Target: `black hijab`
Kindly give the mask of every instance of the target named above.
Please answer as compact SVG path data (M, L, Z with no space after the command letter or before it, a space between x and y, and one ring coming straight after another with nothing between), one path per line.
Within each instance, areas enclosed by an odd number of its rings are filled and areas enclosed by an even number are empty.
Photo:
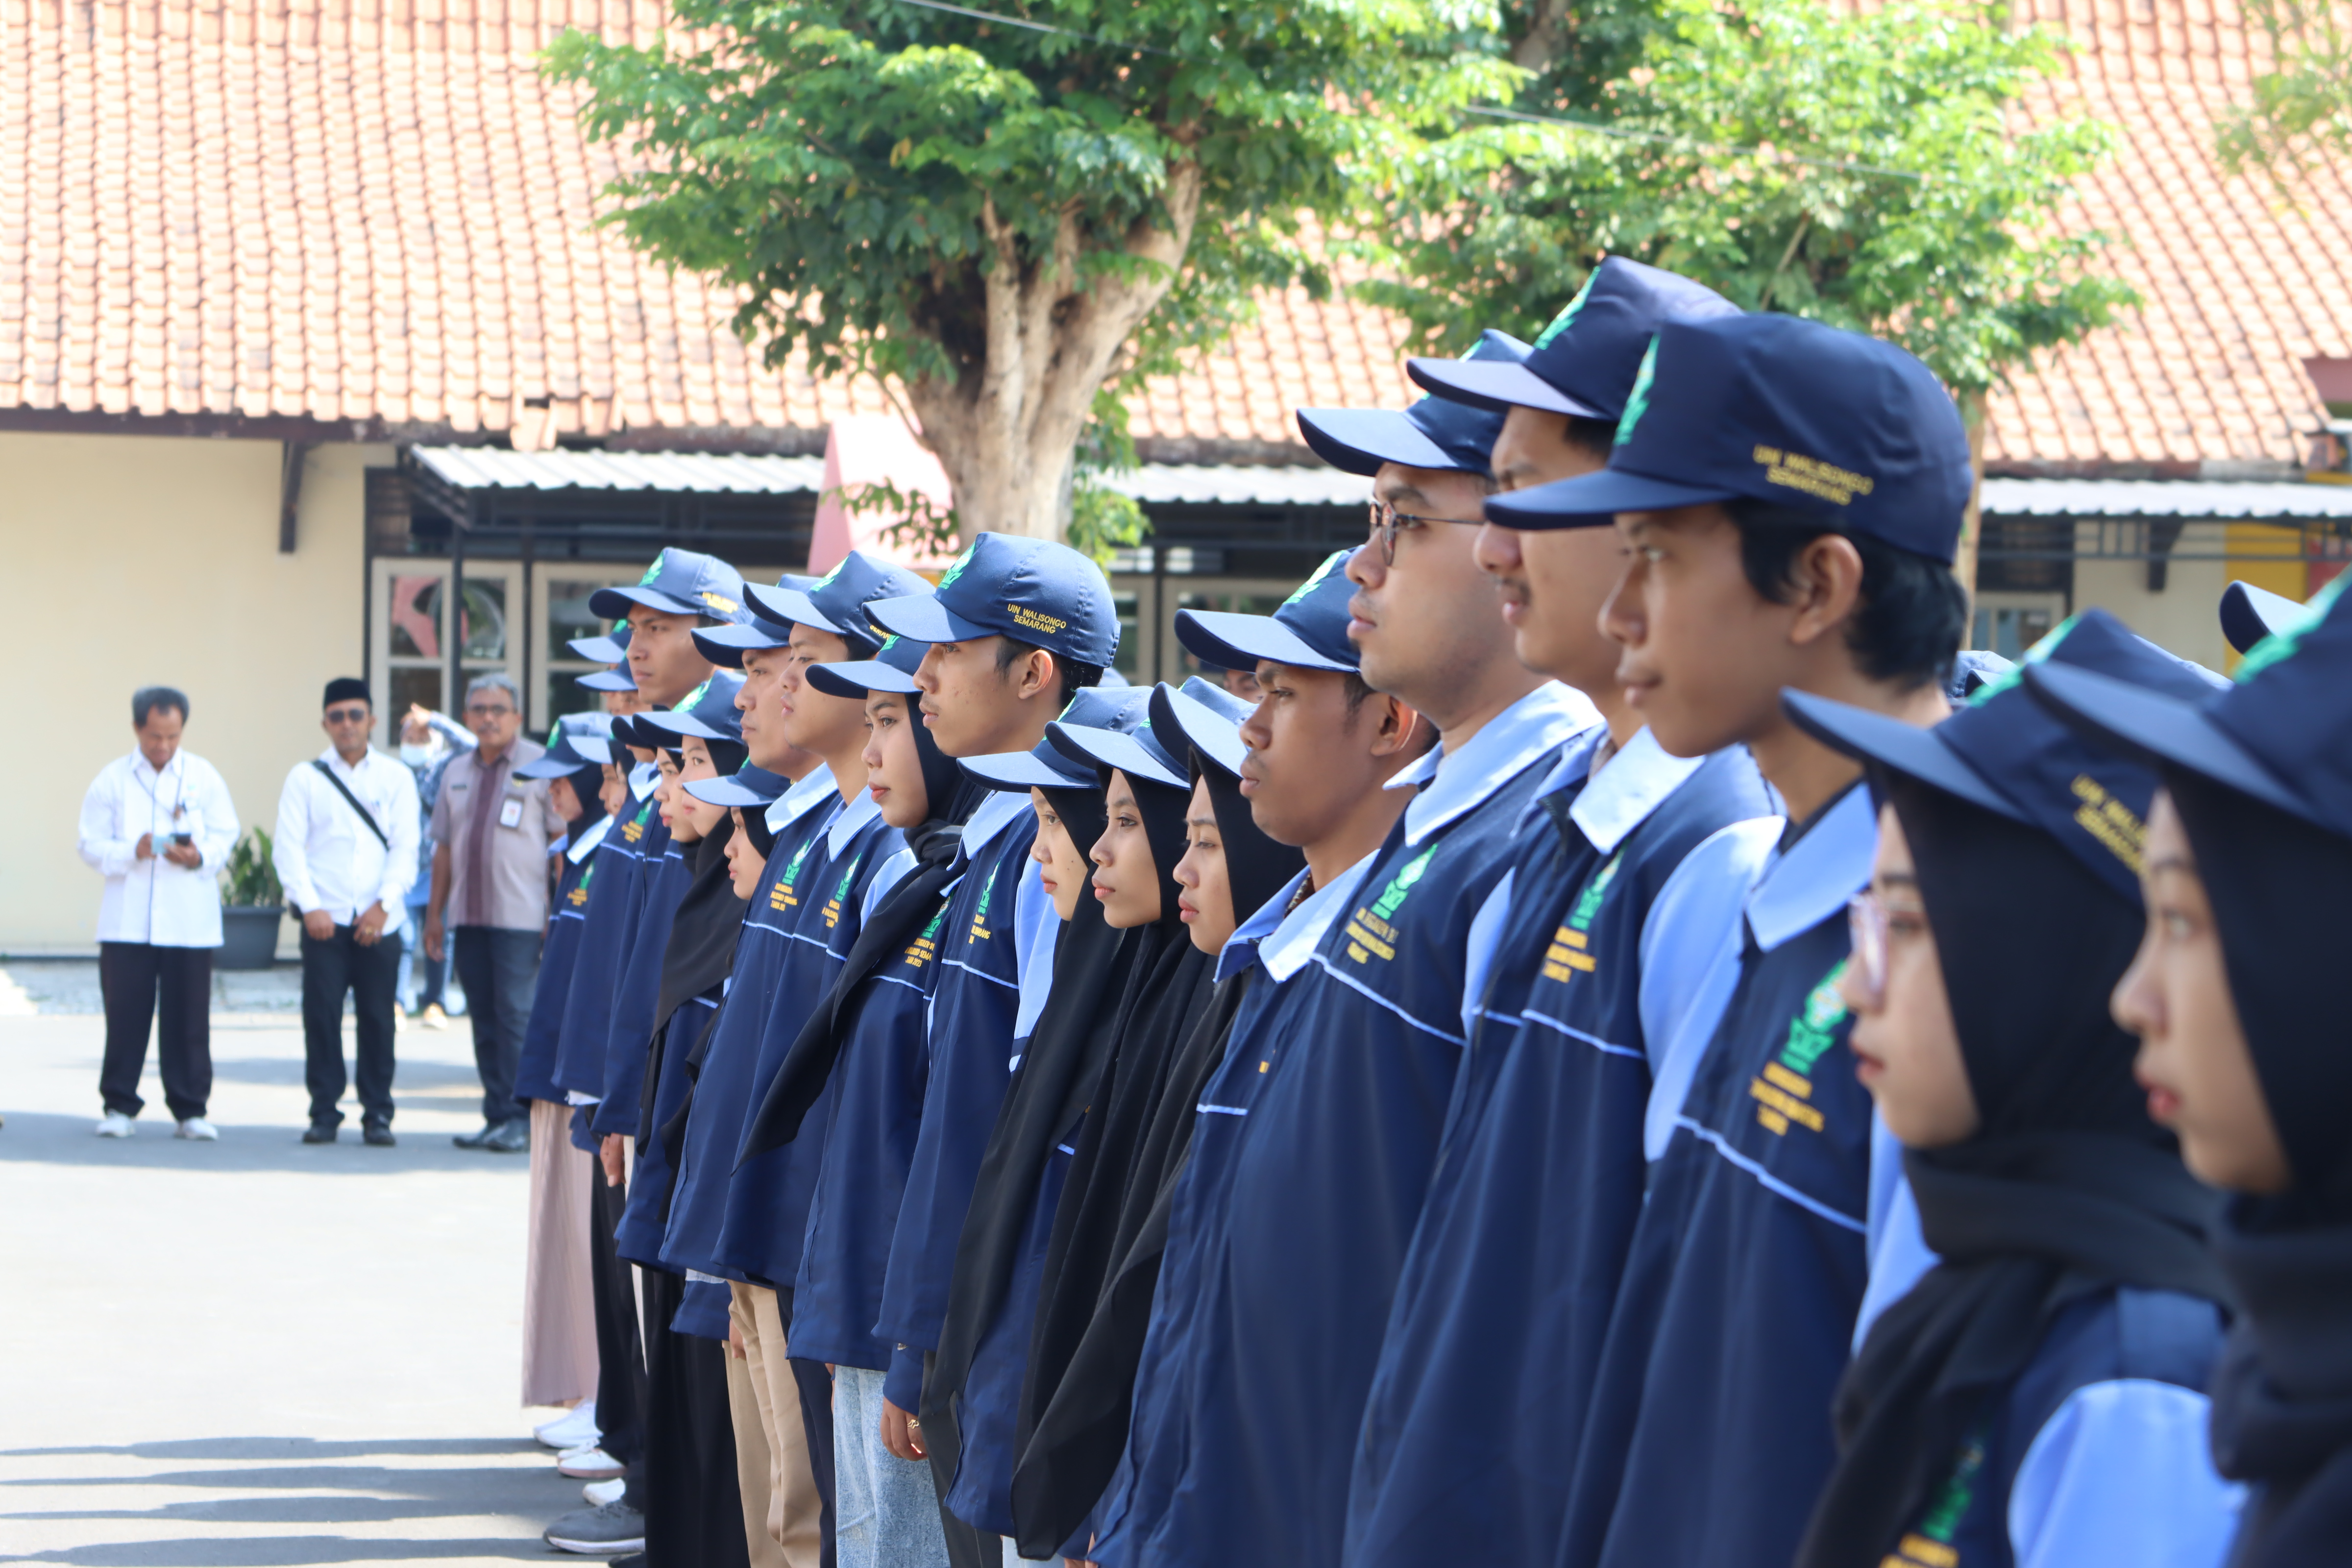
M582 808L579 814L568 821L565 846L567 850L576 846L583 836L607 816L602 798L603 772L600 765L591 765L575 771L566 780Z
M1014 1477L1013 1509L1019 1547L1030 1557L1047 1556L1068 1541L1097 1502L1124 1443L1133 1383L1166 1234L1162 1194L1187 1150L1201 1087L1218 1064L1243 989L1243 976L1217 984L1215 956L1201 952L1178 923L1141 984L1079 1141L1052 1234L1015 1433L1023 1454ZM1273 843L1257 828L1234 778L1193 753L1192 776L1205 779L1223 851L1235 924L1271 900L1305 863L1299 850ZM1181 844L1163 860L1163 915L1173 921L1179 890L1171 875ZM1190 804L1188 795L1175 812L1177 830ZM1148 831L1155 805L1144 802Z
M725 850L734 830L731 814L722 813L714 830L686 850L690 870L690 882L678 905L665 951L656 1017L658 1031L680 1005L719 985L730 973L748 902L735 895Z
M2215 1237L2218 1257L2244 1306L2212 1384L2214 1457L2221 1475L2255 1484L2232 1563L2250 1568L2297 1568L2352 1562L2352 1051L2347 1049L2339 978L2344 932L2352 927L2352 842L2192 774L2168 771L2167 780L2192 847L2220 934L2229 982L2259 1083L2287 1157L2292 1189L2280 1196L2235 1199Z
M2131 959L2144 922L2137 907L2048 834L1898 774L1873 768L1874 792L1891 802L1909 840L1980 1126L1954 1146L1907 1152L1905 1167L1937 1266L1879 1318L1840 1384L1833 1410L1841 1453L1797 1558L1799 1568L1876 1568L1931 1500L1991 1400L2026 1368L2058 1314L2073 1303L2118 1286L2166 1289L2219 1300L2226 1292L2205 1244L2215 1204L2180 1164L2169 1136L2148 1121L2129 1071L2137 1044L2111 1020L2107 997Z
M927 805L926 818L903 835L918 863L892 889L865 922L831 987L811 1013L747 1124L737 1163L792 1142L828 1083L853 1020L845 1012L851 998L887 958L905 946L939 909L963 865L960 839L963 825L991 792L986 786L968 777L939 748L909 702L908 718L917 750Z

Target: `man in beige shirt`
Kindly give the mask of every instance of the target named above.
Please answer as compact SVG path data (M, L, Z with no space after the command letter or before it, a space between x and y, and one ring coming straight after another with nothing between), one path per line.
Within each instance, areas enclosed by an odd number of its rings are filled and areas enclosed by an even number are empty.
M454 966L466 995L483 1098L485 1126L477 1133L456 1137L457 1146L511 1153L528 1149L528 1108L513 1097L521 1042L531 1005L550 897L549 851L567 832L541 781L517 778L514 770L542 756L544 748L520 738L521 713L518 689L502 672L478 677L467 690L464 718L479 744L450 760L437 795L429 830L436 844L425 941L428 955L437 960L454 947Z

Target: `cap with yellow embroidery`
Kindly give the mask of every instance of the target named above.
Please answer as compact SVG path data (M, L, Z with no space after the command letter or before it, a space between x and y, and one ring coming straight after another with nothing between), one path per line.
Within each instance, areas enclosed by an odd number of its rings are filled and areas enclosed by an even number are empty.
M1076 662L1108 668L1115 658L1119 633L1108 580L1092 560L1067 546L1045 540L992 532L981 533L940 579L936 592L866 600L864 612L887 633L929 644L971 641L992 636L1004 636Z
M1642 362L1605 469L1487 499L1487 517L1517 530L1607 525L1617 513L1665 510L1745 499L1807 514L1827 531L1868 537L1948 564L1954 559L1973 477L1966 434L1952 397L1922 362L1890 342L1784 315L1745 315L1664 322Z
M2023 689L2026 669L2087 671L2158 700L2194 703L2210 698L2227 684L2221 678L2139 638L2105 611L2093 609L2072 617L2029 650L2021 668L1984 685L1966 708L1937 726L1923 729L1885 714L1807 693L1784 691L1783 703L1793 721L1814 738L1864 763L1883 796L1884 771L1906 775L1994 814L2030 825L2050 835L2126 900L2137 900L2141 835L2158 777L2145 763L2089 741Z
M590 613L604 619L622 619L637 605L666 614L706 616L725 622L740 622L747 617L742 580L736 569L714 556L674 547L663 548L635 585L601 588L589 598Z

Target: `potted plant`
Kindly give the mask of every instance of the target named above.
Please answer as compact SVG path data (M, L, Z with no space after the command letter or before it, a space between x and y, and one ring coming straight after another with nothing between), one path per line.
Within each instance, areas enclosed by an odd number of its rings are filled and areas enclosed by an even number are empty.
M265 970L274 963L284 905L283 890L274 868L270 835L256 826L234 847L223 871L223 944L215 957L215 967L220 970Z

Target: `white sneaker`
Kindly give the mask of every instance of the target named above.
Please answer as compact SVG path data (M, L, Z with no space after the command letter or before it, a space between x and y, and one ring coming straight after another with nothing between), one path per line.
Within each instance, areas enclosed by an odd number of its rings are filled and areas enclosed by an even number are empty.
M131 1138L134 1132L134 1123L131 1118L120 1112L109 1111L95 1124L94 1131L97 1136L111 1138Z
M600 1448L591 1445L566 1451L559 1457L557 1467L559 1473L569 1478L584 1480L604 1480L624 1475L625 1467Z
M594 1400L584 1400L572 1409L534 1429L535 1438L543 1445L560 1451L596 1443L601 1435L595 1420Z
M193 1141L217 1141L219 1135L216 1128L201 1116L179 1121L175 1133L176 1138Z
M626 1486L625 1476L604 1481L589 1482L583 1487L583 1499L593 1507L599 1507L619 1500L625 1495Z

